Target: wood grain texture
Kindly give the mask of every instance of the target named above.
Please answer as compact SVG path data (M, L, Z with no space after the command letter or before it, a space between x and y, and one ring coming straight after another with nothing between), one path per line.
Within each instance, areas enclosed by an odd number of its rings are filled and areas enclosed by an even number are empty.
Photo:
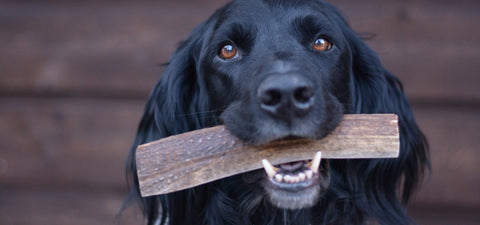
M132 207L127 210L119 217L119 212L126 194L125 191L119 192L110 190L98 191L94 187L85 191L57 189L37 190L32 190L31 188L19 189L4 189L0 186L0 224L5 225L87 225L120 225L143 224L140 212L136 209Z
M23 187L53 189L60 187L64 189L103 189L116 190L125 188L125 159L135 135L135 129L142 112L143 101L76 99L48 99L0 97L0 124L2 128L0 132L0 187L8 187L14 189Z
M388 158L397 157L399 153L399 143L398 120L397 116L393 114L375 114L367 115L345 115L340 125L328 137L317 141L301 139L279 141L259 146L254 146L241 141L235 137L223 126L203 129L169 137L139 146L136 153L137 171L142 196L148 196L168 193L196 186L234 175L262 168L261 160L265 158L274 164L311 159L317 151L322 151L323 158Z
M39 189L78 189L91 188L97 190L116 190L125 188L125 159L132 142L145 103L143 100L135 101L103 99L98 100L72 99L40 99L5 97L0 99L0 123L3 129L0 133L0 186L15 189L25 187ZM447 204L466 205L470 207L480 206L480 196L477 191L480 187L480 152L478 148L480 141L478 133L480 129L480 106L463 106L433 105L425 104L413 104L417 121L427 136L431 148L432 176L424 182L414 202L425 204Z

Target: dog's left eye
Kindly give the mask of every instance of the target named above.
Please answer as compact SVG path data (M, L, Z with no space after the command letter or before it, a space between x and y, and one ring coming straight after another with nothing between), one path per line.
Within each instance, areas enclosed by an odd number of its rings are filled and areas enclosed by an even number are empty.
M220 50L219 54L218 54L220 58L228 60L234 58L237 54L238 51L237 50L232 44L225 44Z
M324 38L317 38L314 42L312 47L316 50L319 51L327 51L331 49L332 47L332 43L326 39Z

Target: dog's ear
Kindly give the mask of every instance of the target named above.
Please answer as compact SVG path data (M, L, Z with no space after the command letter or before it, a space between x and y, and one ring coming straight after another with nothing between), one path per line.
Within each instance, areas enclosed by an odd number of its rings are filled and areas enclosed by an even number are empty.
M197 72L198 64L197 60L202 48L202 44L210 31L213 18L196 27L187 40L182 43L169 60L163 73L150 95L147 102L143 116L141 120L135 140L127 159L127 177L131 191L124 207L130 202L134 201L138 201L143 212L148 219L148 224L153 224L158 217L159 212L162 212L162 220L165 220L167 211L165 207L167 201L165 196L157 196L142 198L140 195L136 170L135 151L138 145L172 135L177 134L207 126L215 125L214 116L209 116L209 103L202 77Z
M352 81L351 85L352 91L352 109L354 113L394 113L398 115L399 119L399 124L401 144L401 149L399 158L390 160L381 160L382 167L377 167L382 171L375 171L375 178L380 183L386 183L385 180L392 180L385 188L392 188L400 184L400 179L403 174L402 203L406 204L410 198L416 186L421 180L424 168L428 163L428 147L426 139L418 127L414 118L413 113L405 95L403 89L401 82L391 73L383 67L376 53L363 42L352 30L348 28L347 35L352 54ZM378 176L380 172L384 177Z
M395 199L396 195L400 192L401 205L405 206L411 197L417 186L421 181L425 166L429 166L428 157L428 145L426 139L418 127L414 118L413 113L404 93L401 82L392 74L383 67L376 53L365 44L350 28L345 28L348 30L345 33L350 45L352 57L351 89L352 97L352 111L355 113L393 113L398 114L401 145L399 159L367 160L355 165L364 171L367 195L369 194L378 199ZM390 202L391 209L401 207L395 202ZM393 222L392 217L383 221Z
M375 206L371 209L381 224L399 224L405 220L406 214L400 215L395 212L401 212L411 197L416 187L420 183L425 167L429 167L428 152L428 145L426 139L418 127L409 104L404 93L401 82L391 73L383 67L377 55L348 25L339 11L332 7L332 16L340 26L350 48L351 62L351 112L360 114L373 113L394 113L398 115L401 144L400 154L397 159L348 160L347 164L341 166L349 167L351 172L356 173L362 180L350 181L352 186L358 191L363 189L368 199L377 199ZM396 200L399 196L401 203ZM379 202L382 198L384 202Z

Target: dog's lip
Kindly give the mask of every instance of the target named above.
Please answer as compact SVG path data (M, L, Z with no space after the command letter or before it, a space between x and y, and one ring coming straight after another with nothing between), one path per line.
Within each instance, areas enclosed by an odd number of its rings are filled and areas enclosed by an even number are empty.
M319 173L313 175L311 178L301 182L295 183L288 183L278 182L273 178L268 177L265 173L264 180L264 185L270 189L273 190L285 191L291 194L294 194L301 191L315 187L320 187L327 188L322 184L326 182L330 179L330 173L328 164L328 160L324 160L325 162L321 165Z
M328 173L328 163L326 164L327 166L321 164L321 152L317 152L312 160L297 161L285 163L274 166L266 159L263 159L262 162L269 185L274 187L276 189L280 189L293 192L301 190L312 186L318 184L321 177Z

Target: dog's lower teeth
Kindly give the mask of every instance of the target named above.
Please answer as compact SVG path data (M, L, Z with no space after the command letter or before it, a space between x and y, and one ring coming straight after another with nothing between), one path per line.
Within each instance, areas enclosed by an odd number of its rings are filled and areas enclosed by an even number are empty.
M312 178L314 173L309 169L294 175L290 174L284 174L278 173L271 177L273 179L277 182L280 183L297 183L305 181Z
M306 178L306 174L302 172L298 174L299 179L300 181L304 181Z
M298 182L298 177L292 176L291 181L291 183L298 183L299 181Z
M309 170L305 171L305 174L307 179L311 179L313 176L313 172L314 171Z
M272 178L274 177L277 171L277 169L272 165L271 164L267 159L263 159L262 162L262 164L268 176Z
M303 171L296 174L283 174L279 168L273 166L268 160L264 159L262 161L263 166L268 176L275 181L279 183L297 183L302 182L309 179L312 179L313 175L318 172L321 159L321 152L317 152L313 160L306 166L305 166Z
M322 155L320 151L316 153L313 160L312 161L309 166L310 166L311 170L315 173L317 173L318 172L321 161L321 157Z
M283 175L279 174L276 174L275 176L275 180L280 183L283 181Z
M292 177L289 175L285 175L283 179L285 183L291 183L292 181Z

